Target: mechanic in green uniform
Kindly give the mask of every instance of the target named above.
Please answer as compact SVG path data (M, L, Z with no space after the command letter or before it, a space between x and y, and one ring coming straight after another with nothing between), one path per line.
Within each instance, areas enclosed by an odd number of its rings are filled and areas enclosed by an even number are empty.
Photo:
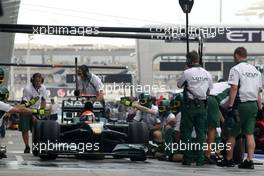
M9 92L6 86L5 86L1 84L0 85L0 101L5 102L6 102L9 96ZM3 137L5 137L5 127L3 122L4 114L5 116L5 111L0 111L0 120L1 118L0 123L0 138Z
M232 162L233 156L233 151L235 144L235 139L237 135L241 132L246 135L247 151L247 158L237 167L247 169L254 169L253 157L255 148L254 132L256 120L257 112L262 110L262 100L261 96L262 86L262 82L261 73L252 65L247 62L247 50L243 47L237 47L234 52L234 62L237 64L231 68L229 75L228 83L231 85L228 102L228 108L229 112L233 113L236 108L238 111L239 120L237 122L237 129L234 129L234 133L229 135L227 142L231 143L231 149L227 151L227 156L222 162L221 166L234 167L234 163Z
M204 152L202 149L205 142L206 134L207 126L206 128L207 120L207 96L210 90L213 86L212 82L212 78L209 72L202 68L199 64L199 57L197 51L193 51L187 54L187 58L188 68L181 75L177 81L178 88L184 87L184 91L183 104L181 111L182 118L181 119L181 129L182 143L186 144L186 150L184 151L184 155L182 165L191 165L193 158L192 154L194 150L197 150L197 154L196 165L201 167L204 163ZM193 130L193 126L195 129L197 142L194 146L191 142L191 135Z
M175 132L175 137L174 142L178 144L179 144L181 137L180 127L181 121L181 109L183 101L183 94L181 93L176 93L172 98L170 102L170 107L171 113L173 113L175 115L176 119L176 123L174 128ZM172 161L181 162L183 158L183 152L179 150L177 151L176 151L174 155L173 155L171 159Z
M181 114L181 110L183 99L183 95L182 93L178 93L174 95L170 102L170 106L171 114L172 112L175 116L177 120L177 122L175 128L176 133L175 140L177 142L181 141L180 140L180 130Z
M4 71L1 67L0 69L0 101L1 101L5 102L8 98L9 94L9 92L6 86L2 84L4 80ZM5 117L3 117L5 113L4 111L0 111L0 120L1 118L0 123L0 138L4 138L5 134L5 125L4 127L3 118Z
M7 158L6 153L6 146L2 145L1 146L2 140L2 138L6 137L5 136L5 128L4 121L3 119L6 112L2 110L0 110L0 159L5 158ZM8 98L9 92L7 88L2 83L1 85L3 79L2 74L1 74L3 70L0 67L0 100L1 102L5 102Z
M212 151L211 144L215 142L216 135L216 129L220 127L220 118L223 124L224 120L219 108L219 106L220 106L224 105L227 101L228 100L230 85L226 82L219 82L213 84L213 89L210 90L210 94L208 97L207 103L208 107L207 116L208 126L207 139L208 149L205 153L205 163L208 164L215 164L216 162L215 160L211 159L211 153ZM217 149L212 149L215 150Z
M170 146L175 142L175 138L176 132L174 128L175 127L177 122L176 119L175 115L170 111L170 101L166 99L164 99L159 103L158 107L159 111L159 118L161 122L161 129L163 141L162 149L164 153L164 156L163 156L166 160L172 158L173 152L171 147L164 147L166 146Z

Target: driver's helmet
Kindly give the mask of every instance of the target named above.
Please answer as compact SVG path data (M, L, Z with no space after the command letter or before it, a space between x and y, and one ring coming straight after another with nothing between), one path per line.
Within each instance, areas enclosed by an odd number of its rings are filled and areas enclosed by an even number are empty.
M139 96L139 101L140 105L144 106L148 108L151 108L152 102L152 96L151 98L150 94L145 93L141 93Z
M176 114L180 112L181 110L182 103L183 97L182 93L177 93L179 94L175 94L173 98L171 99L170 104L170 108L172 113Z
M80 116L80 121L86 123L93 123L97 120L95 120L95 116L93 112L88 110L86 111L84 111Z

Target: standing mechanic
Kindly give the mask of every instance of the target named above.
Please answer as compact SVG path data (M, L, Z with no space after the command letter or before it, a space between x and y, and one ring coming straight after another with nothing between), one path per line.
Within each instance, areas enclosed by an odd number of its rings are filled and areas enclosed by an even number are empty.
M104 86L102 82L99 77L94 74L89 72L89 69L87 65L82 65L78 67L78 75L80 79L78 81L78 86L79 90L75 90L74 92L75 96L96 96L96 99L99 100L99 101L104 99L103 94L103 88Z
M228 105L228 111L232 113L234 112L234 109L237 109L239 118L237 122L236 128L234 128L227 141L231 144L231 149L227 151L226 159L222 161L222 165L220 166L234 167L234 163L232 161L233 155L233 151L235 144L235 139L237 135L241 132L246 135L247 147L247 159L242 162L238 167L246 169L254 169L253 158L255 147L254 132L256 120L257 112L262 109L262 100L261 96L262 86L262 82L261 73L252 65L247 62L247 50L243 47L237 47L234 52L234 62L237 64L230 70L228 83L231 85L229 96Z
M48 97L46 87L42 84L44 83L44 79L40 73L34 73L31 79L31 84L27 85L24 89L23 91L22 104L26 102L30 102L36 98L37 96L37 101L33 103L31 103L29 107L31 108L38 109L45 109L46 105L46 101ZM29 140L29 135L28 131L33 129L32 128L34 119L32 118L28 118L28 116L33 116L31 115L25 115L25 114L21 116L19 124L19 129L22 133L23 140L25 145L24 153L30 153Z
M2 124L3 116L5 116L7 112L8 113L12 113L10 114L17 113L26 113L30 114L34 113L38 114L41 112L35 109L31 109L19 106L14 107L4 102L5 101L8 99L9 93L8 89L5 87L4 87L1 85L0 96L1 100L0 101L0 124ZM6 147L1 145L1 137L0 139L0 159L6 157ZM4 71L1 67L0 70L0 84L4 83L3 82L4 78Z
M210 90L213 86L212 82L212 78L209 72L202 68L199 64L199 57L197 51L193 51L187 54L187 64L188 68L182 73L177 82L178 87L180 88L184 87L183 104L181 111L182 115L181 122L181 128L182 142L187 145L186 151L185 149L184 154L182 165L191 165L193 158L192 154L193 150L191 142L191 136L194 126L197 137L198 147L197 152L197 156L196 165L201 167L204 163L204 151L201 149L205 141L206 132L207 112L207 96Z
M58 114L60 107L58 103L52 98L53 99L49 99L51 100L50 108L49 106L50 114L50 120L52 120L56 121L58 118Z

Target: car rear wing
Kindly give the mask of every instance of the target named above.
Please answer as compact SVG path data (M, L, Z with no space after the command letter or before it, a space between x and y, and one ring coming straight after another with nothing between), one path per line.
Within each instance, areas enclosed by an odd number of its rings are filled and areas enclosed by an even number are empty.
M104 111L104 106L102 102L98 101L96 101L96 97L81 97L86 99L72 100L74 99L63 100L62 103L62 123L63 123L65 115L69 118L68 119L75 117L78 117L82 112L84 110L85 104L87 101L91 101L93 104L93 112L97 117L100 113L101 115ZM66 114L71 114L71 117L69 117L69 115Z

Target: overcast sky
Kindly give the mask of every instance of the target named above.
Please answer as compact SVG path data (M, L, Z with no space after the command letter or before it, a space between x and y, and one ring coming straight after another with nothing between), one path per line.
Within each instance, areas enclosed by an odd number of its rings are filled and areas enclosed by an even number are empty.
M72 1L60 0L21 0L18 23L23 24L35 24L58 25L74 25L97 26L115 26L140 27L148 25L177 24L185 24L185 16L182 11L177 0L76 0ZM256 16L245 17L236 15L239 11L243 10L261 0L222 0L222 7L223 11L222 16L222 25L235 25L259 25L264 23L264 18L260 18ZM194 0L194 5L190 15L190 25L200 24L204 25L211 24L211 25L220 24L220 0ZM89 38L85 37L77 37L47 36L35 35L33 38L32 43L36 43L54 45L60 45L82 43L101 43L123 45L129 45L134 44L134 40L116 39ZM27 35L17 34L16 39L16 43L26 43L28 39Z

